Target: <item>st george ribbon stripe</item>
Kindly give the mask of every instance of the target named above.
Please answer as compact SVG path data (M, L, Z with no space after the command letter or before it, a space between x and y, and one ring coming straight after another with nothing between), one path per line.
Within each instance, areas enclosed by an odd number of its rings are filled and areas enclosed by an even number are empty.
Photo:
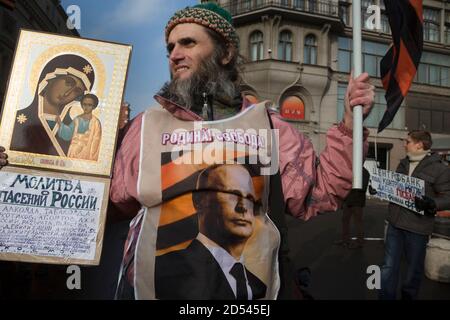
M380 62L380 70L383 86L386 92L387 109L379 125L378 132L382 131L391 123L403 100L406 96L416 74L423 50L423 11L422 0L384 0L386 11L391 29L393 42L387 53Z

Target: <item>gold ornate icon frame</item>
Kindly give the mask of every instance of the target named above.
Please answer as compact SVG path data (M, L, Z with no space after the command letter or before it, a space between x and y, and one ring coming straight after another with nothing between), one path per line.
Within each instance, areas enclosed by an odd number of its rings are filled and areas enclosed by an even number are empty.
M10 164L32 169L46 169L91 175L109 177L111 173L118 128L120 112L132 47L128 45L25 30L21 30L16 50L3 107L2 118L0 128L0 144L6 148ZM92 158L75 155L67 150L63 150L57 137L62 135L59 131L61 125L56 121L57 117L75 122L75 118L83 113L80 101L80 95L74 100L62 105L59 115L43 113L43 97L41 93L45 91L50 81L62 76L71 77L78 80L86 89L83 94L91 93L96 95L99 101L98 107L92 112L92 117L97 119L101 129L97 143L96 156ZM38 124L42 126L49 139L49 144L57 151L52 154L48 152L39 152L27 151L26 147L19 150L12 144L15 127L25 126L31 121L22 110L32 102L36 100ZM80 57L89 63L78 68L69 65L65 68L56 68L44 75L45 66L55 59L63 55ZM26 136L33 136L33 128L30 128ZM95 76L93 81L88 80L91 72ZM85 133L93 130L89 124ZM67 143L72 145L74 138Z

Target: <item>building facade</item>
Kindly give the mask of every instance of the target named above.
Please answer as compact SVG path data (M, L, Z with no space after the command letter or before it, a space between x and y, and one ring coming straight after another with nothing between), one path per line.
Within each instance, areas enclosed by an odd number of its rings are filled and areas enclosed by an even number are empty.
M341 120L344 112L344 97L350 71L352 67L352 0L226 0L217 2L231 13L240 39L240 53L245 60L242 71L244 92L251 100L258 101L269 99L273 101L283 117L311 139L317 150L323 150L325 143L325 135L328 128ZM363 70L369 73L376 88L376 99L373 111L365 121L365 126L371 130L369 158L376 158L382 168L393 170L404 155L403 140L409 130L424 129L432 132L434 143L433 149L449 159L450 141L450 1L424 0L424 53L414 82L408 95L390 126L377 136L377 128L386 108L384 92L380 78L379 64L391 42L390 28L382 0L362 0L363 46ZM375 25L372 14L380 7L380 24Z
M76 29L70 30L67 26L68 17L59 0L0 0L0 106L2 106L8 80L18 37L21 28L73 36L80 36Z

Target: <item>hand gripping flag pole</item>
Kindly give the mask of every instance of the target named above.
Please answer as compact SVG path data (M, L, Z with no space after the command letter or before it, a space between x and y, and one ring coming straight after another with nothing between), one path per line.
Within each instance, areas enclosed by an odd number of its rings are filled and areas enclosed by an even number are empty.
M353 108L353 189L362 189L362 178L363 156L363 110L361 105L360 105ZM354 70L353 74L356 79L362 72L362 59L361 18L361 0L353 0L353 58L354 64L353 68Z

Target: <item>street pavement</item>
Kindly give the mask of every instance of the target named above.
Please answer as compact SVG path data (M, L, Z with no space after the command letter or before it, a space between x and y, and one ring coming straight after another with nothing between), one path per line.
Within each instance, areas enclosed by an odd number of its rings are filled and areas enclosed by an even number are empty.
M350 249L334 244L335 241L340 239L341 231L342 210L332 213L325 213L313 218L306 222L292 217L288 217L289 235L289 242L291 249L291 256L296 268L308 267L311 271L310 285L307 289L310 295L315 299L320 300L324 299L329 300L374 300L378 298L377 290L368 290L367 285L367 279L372 274L367 274L367 268L372 265L382 266L384 254L384 234L385 220L387 213L387 203L372 199L367 201L367 205L364 209L364 216L365 238L377 238L382 240L367 240L363 248L355 249ZM420 300L450 300L450 284L440 283L429 279L424 276L419 296ZM402 267L404 275L405 263Z

